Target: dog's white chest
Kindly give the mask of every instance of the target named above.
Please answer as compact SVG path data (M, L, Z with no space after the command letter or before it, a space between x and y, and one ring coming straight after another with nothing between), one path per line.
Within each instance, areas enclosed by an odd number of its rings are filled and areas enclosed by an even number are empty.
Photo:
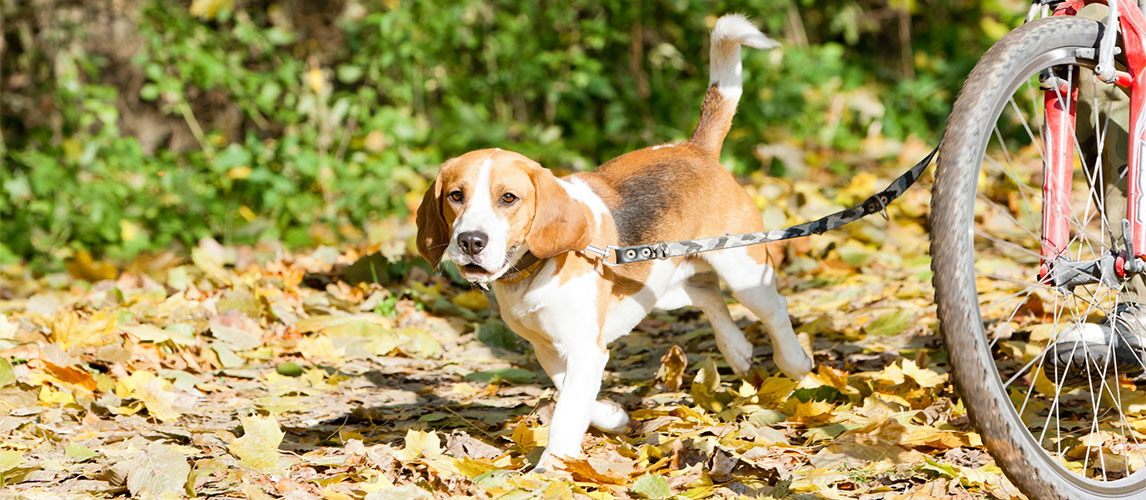
M494 288L503 320L519 335L532 342L539 341L550 344L560 344L570 341L577 333L597 328L597 301L598 289L595 275L587 274L567 280L563 283L554 273L556 267L554 262L547 262L539 270L534 278L512 285L496 283Z
M692 304L685 290L685 281L696 271L690 262L678 267L667 261L656 261L647 279L646 286L634 295L615 302L603 310L599 307L598 300L600 275L589 273L562 282L553 273L555 266L548 262L534 278L516 285L496 284L495 290L503 319L512 330L529 341L557 345L584 340L588 336L595 344L599 335L606 344L627 333L654 307L672 309Z

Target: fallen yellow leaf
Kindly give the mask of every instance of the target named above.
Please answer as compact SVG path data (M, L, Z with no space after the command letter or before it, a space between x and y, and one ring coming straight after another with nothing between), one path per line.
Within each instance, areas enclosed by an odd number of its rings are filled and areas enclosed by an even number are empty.
M281 462L278 447L285 435L274 417L251 416L240 418L244 431L243 436L228 445L228 450L239 459L240 463L247 467L269 473L278 472L281 468Z
M484 292L473 289L455 296L450 300L457 305L473 311L485 310L489 308L489 302Z
M80 250L75 253L72 259L65 262L65 267L72 276L80 279L93 282L105 280L113 280L118 276L118 272L114 265L104 262L96 262L91 255L91 254L84 250Z
M916 383L925 388L934 387L947 381L947 374L940 374L932 370L924 368L920 368L913 360L905 359L902 364L902 373L907 376L912 378Z
M176 396L171 392L172 388L166 380L156 377L153 373L142 370L134 371L129 377L118 380L115 389L116 395L122 398L133 398L142 402L152 416L164 421L175 421L182 415L175 407Z

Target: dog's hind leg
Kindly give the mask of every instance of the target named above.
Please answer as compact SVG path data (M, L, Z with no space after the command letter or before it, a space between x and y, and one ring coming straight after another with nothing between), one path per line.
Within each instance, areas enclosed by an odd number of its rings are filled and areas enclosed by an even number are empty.
M703 272L690 277L685 286L685 290L694 305L701 309L713 327L717 346L734 372L741 376L747 375L752 365L753 347L733 320L724 301L716 274L712 272Z
M773 358L780 370L793 379L800 379L812 369L813 361L800 344L791 326L785 298L776 291L774 271L763 256L765 250L763 246L723 250L707 254L703 257L729 286L735 296L761 320L772 341L774 351Z
M630 421L626 411L617 403L602 399L594 400L590 413L590 424L602 432L611 433L619 433L626 429ZM541 365L553 382L559 397L565 379L566 363L553 346L538 342L533 344L535 352Z

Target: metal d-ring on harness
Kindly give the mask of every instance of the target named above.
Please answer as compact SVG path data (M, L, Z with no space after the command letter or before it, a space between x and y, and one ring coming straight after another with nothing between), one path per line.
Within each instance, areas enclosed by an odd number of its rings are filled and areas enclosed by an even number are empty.
M688 255L717 250L747 246L824 233L877 212L887 219L887 205L908 189L922 174L938 151L937 146L922 160L895 180L884 190L873 195L860 204L813 221L777 230L731 235L700 239L656 243L623 247L608 245L604 248L589 246L581 252L599 256L603 264L611 267L623 264ZM611 252L614 258L613 262L608 261Z

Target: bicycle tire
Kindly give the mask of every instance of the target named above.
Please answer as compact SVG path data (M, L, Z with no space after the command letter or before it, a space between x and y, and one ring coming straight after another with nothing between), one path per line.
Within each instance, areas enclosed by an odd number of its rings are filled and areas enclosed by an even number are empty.
M992 47L975 66L958 95L944 133L932 195L931 227L945 229L931 232L932 269L938 317L955 385L987 450L1013 483L1031 499L1101 499L1146 498L1146 469L1113 481L1095 481L1070 471L1049 456L1015 410L991 352L981 311L976 279L974 233L976 200L980 169L995 125L1014 93L1033 72L1055 60L1055 56L1066 57L1061 64L1090 62L1077 59L1079 53L1071 49L1097 48L1104 27L1100 22L1076 17L1050 17L1030 22L1010 32Z

